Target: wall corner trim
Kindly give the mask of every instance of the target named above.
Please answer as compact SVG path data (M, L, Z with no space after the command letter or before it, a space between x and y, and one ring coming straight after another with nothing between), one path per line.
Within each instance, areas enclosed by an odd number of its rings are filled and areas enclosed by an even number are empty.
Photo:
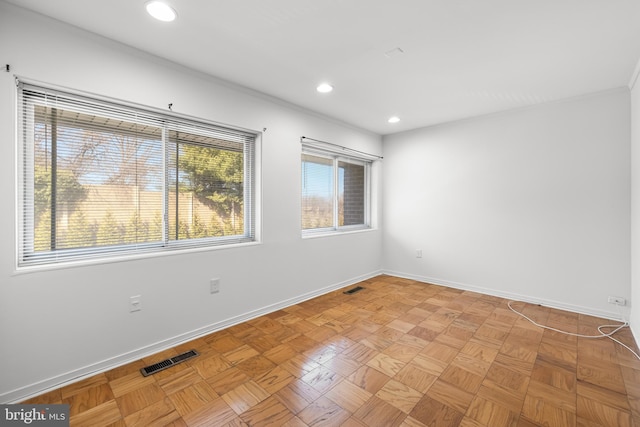
M636 84L640 75L640 58L639 58L628 84L629 89L632 90Z

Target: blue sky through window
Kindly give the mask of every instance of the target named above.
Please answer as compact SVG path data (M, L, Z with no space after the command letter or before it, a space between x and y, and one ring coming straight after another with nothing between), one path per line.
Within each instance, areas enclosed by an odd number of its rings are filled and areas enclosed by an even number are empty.
M314 197L332 198L334 188L333 177L333 162L329 159L319 158L313 157L313 159L319 159L319 163L309 159L310 156L304 156L308 159L303 159L302 166L302 187L303 195L309 197ZM344 168L338 168L338 187L342 193L344 185Z

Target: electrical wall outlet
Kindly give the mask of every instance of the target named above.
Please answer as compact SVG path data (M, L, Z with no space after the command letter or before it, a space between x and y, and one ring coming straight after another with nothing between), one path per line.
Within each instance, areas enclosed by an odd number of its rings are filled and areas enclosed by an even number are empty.
M417 249L416 252L416 258L422 258L422 251L421 249Z
M211 294L218 293L220 290L220 279L218 278L212 278L210 281L210 292Z
M142 308L141 295L136 295L138 296L131 296L130 299L129 304L129 308L130 312L134 312L141 311Z
M617 305L624 306L626 305L626 301L625 298L612 296L609 296L608 299L608 303Z

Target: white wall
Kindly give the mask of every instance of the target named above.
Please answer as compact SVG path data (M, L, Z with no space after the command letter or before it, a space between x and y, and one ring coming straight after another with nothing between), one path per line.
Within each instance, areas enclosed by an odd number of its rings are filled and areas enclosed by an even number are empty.
M622 313L606 301L609 294L630 299L630 153L629 90L623 88L609 92L388 136L383 139L384 158L383 189L383 269L389 273L491 294L547 304L556 307L619 319ZM415 258L416 249L423 250L423 259Z
M631 176L631 264L631 316L630 321L631 325L631 329L637 342L640 342L640 218L640 113L640 82L637 80L640 73L640 61L639 61L634 75L630 83L631 91Z
M0 332L0 402L14 401L65 381L139 357L192 336L256 314L378 274L381 261L381 233L377 230L340 236L302 240L300 232L300 135L343 143L356 149L381 154L381 138L185 69L77 29L0 2L0 62L10 64L12 73L0 72L0 194ZM262 207L261 214L262 244L248 247L214 250L26 273L16 272L15 235L16 212L15 75L163 109L171 102L175 112L260 131L267 127L262 139ZM128 313L128 297L140 294L144 300L142 312ZM210 295L207 284L213 276L221 278L221 293ZM373 208L378 215L378 201Z

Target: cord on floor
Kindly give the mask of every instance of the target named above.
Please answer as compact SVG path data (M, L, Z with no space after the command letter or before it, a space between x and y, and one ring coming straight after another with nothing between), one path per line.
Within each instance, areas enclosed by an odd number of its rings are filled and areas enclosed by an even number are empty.
M613 335L622 329L629 326L629 322L624 322L619 325L602 325L597 327L599 335L586 335L568 332L544 325L538 323L524 314L518 311L511 306L514 301L509 301L507 305L511 311L527 320L536 326L541 328L568 335L583 338L593 339L604 338L608 338L622 346L631 352L636 358L640 360L640 356L631 348L625 344L613 337ZM607 333L603 332L603 328L614 328L613 331Z

